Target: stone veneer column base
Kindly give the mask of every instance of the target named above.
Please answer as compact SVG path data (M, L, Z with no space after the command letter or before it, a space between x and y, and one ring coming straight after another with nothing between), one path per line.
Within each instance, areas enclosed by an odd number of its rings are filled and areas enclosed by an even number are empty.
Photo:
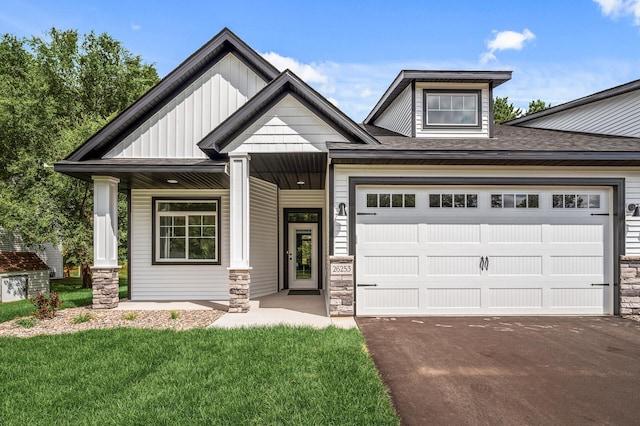
M228 313L244 313L248 312L250 308L249 299L250 277L250 269L229 269L229 280L230 290L229 306Z
M640 314L640 256L620 256L620 314L623 315L636 315Z
M118 306L119 300L119 283L118 274L121 267L94 267L91 268L93 275L93 282L92 286L93 294L93 309L112 309Z
M330 265L329 294L329 312L330 316L352 316L355 314L354 303L354 297L353 256L330 256L329 261Z

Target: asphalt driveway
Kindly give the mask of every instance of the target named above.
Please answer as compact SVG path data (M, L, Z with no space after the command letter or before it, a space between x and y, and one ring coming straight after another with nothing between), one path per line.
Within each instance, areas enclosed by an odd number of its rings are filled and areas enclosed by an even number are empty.
M640 424L640 322L614 317L468 317L462 318L440 317L415 318L358 318L357 322L365 336L369 350L390 392L403 424L412 425L580 425L590 424L607 425Z

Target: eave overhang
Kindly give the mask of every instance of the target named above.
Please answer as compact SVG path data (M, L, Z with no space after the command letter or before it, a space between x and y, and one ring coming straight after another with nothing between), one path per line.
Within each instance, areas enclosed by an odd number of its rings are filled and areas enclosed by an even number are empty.
M494 88L510 80L512 75L512 71L448 71L426 70L402 70L395 79L369 114L364 121L365 124L374 124L375 121L402 91L412 82L433 82L456 83L492 83L492 87Z
M378 144L379 142L321 95L301 80L290 70L285 70L274 80L266 86L251 99L199 142L198 146L212 158L216 158L223 149L256 120L287 95L291 95L338 132L354 143L371 144Z

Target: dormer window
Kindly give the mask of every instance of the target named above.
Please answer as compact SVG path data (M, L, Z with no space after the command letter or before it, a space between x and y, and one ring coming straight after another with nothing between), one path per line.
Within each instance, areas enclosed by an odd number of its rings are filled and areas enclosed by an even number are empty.
M480 127L481 123L480 90L424 90L424 118L423 122L425 128L432 127Z

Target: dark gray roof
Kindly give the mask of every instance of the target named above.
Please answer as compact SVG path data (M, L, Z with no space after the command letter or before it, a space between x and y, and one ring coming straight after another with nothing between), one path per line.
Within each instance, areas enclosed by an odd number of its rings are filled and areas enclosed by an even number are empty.
M517 125L556 113L574 108L594 102L623 94L640 89L640 80L636 80L631 82L589 95L578 99L555 106L541 111L505 122L506 125Z
M270 81L278 75L278 70L247 45L232 32L225 28L182 63L139 99L121 113L67 157L67 160L78 161L89 159L98 158L162 107L224 56L231 51L266 82Z
M640 161L640 138L601 136L568 132L517 127L513 126L495 125L494 138L411 138L371 125L363 125L381 144L376 145L359 145L340 143L327 143L331 159L356 159L361 162L374 159L401 160L422 160L426 159L455 162L462 160L469 161L473 160L497 163L513 161L544 161L548 163L556 160L565 162L587 160L591 161L636 162Z
M366 118L363 123L372 124L379 116L393 101L412 81L421 82L484 83L492 83L494 88L502 84L511 79L512 71L450 71L428 70L402 70L398 75Z
M292 95L337 131L353 142L364 144L378 144L377 140L370 135L321 95L305 83L290 70L285 70L281 74L200 141L198 147L212 156L218 153L239 134L255 121L261 115L287 95Z

